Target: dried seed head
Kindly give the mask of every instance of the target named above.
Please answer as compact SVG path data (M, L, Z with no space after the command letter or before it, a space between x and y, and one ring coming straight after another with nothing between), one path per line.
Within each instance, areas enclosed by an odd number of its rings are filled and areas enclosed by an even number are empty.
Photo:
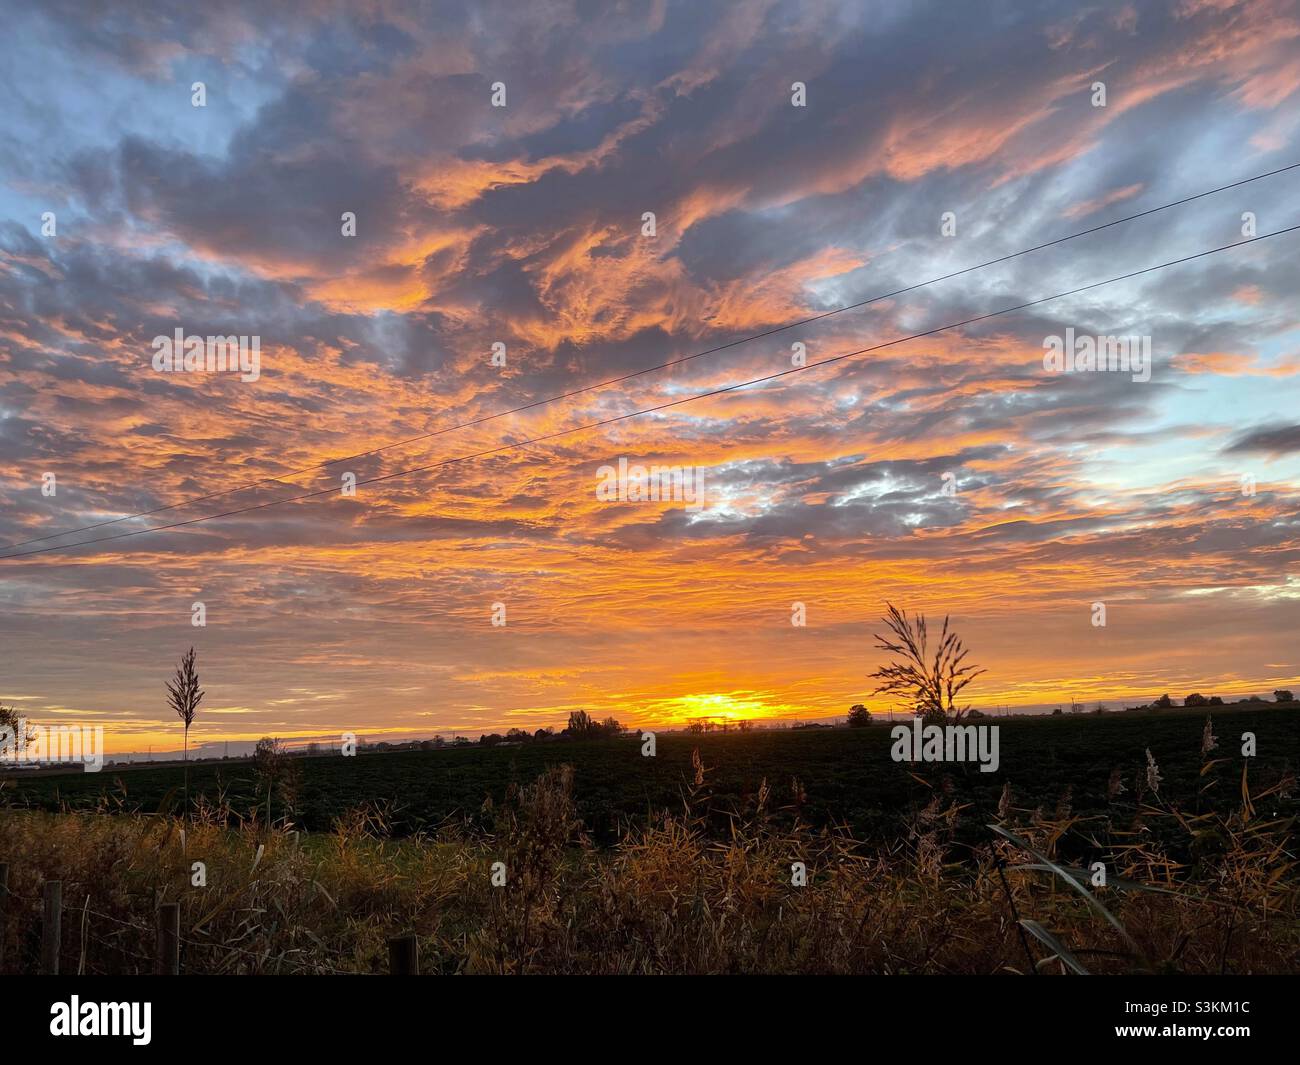
M1202 737L1201 748L1201 755L1204 760L1208 754L1218 746L1218 742L1213 733L1211 716L1207 715Z
M1119 767L1114 767L1110 774L1107 787L1107 795L1108 801L1113 801L1121 794L1128 790L1121 780L1121 771Z
M1147 786L1153 793L1158 794L1159 786L1162 780L1157 763L1148 748L1145 752L1147 761L1146 776L1146 782Z

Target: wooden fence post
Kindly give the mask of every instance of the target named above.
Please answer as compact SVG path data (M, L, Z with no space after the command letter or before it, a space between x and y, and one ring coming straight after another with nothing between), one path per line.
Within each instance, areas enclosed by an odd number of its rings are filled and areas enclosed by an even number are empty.
M3 966L7 933L7 917L6 913L8 898L8 874L9 868L7 863L0 862L0 972L3 972Z
M44 904L42 930L41 964L40 973L47 975L58 975L60 962L61 944L62 884L58 879L44 882L43 898Z
M179 975L179 903L167 903L159 906L157 912L157 932L155 966L155 975Z
M418 975L419 971L418 958L418 945L417 938L414 934L390 938L388 942L389 947L390 975Z

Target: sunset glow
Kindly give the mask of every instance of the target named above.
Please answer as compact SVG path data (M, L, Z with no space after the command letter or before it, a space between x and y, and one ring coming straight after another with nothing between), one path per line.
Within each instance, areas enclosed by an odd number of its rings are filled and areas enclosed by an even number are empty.
M136 50L132 15L70 33L39 6L12 13L0 117L0 534L0 582L1 700L37 720L104 724L110 752L180 749L162 684L191 644L207 694L189 741L209 753L271 735L294 741L467 735L562 726L577 709L630 725L804 721L904 709L869 695L884 604L951 619L986 672L968 693L980 707L1145 702L1164 692L1243 696L1299 686L1300 233L1281 236L958 328L942 327L1239 241L1246 212L1263 233L1299 224L1295 170L934 284L898 290L1300 160L1300 14L1284 0L1006 11L995 21L963 4L726 5L645 4L615 16L577 4L509 5L496 16L453 9L424 25L381 2L333 19L305 11L289 35L266 9L184 4L165 29L174 49ZM1153 339L1151 376L1045 372L1043 339L1069 330ZM151 339L174 332L260 337L260 375L153 371ZM700 471L675 497L601 499L599 470L623 465ZM797 343L809 364L916 334L918 339L616 422L609 419L794 369ZM311 493L311 498L73 550L45 550ZM889 298L608 385L595 385L892 292ZM158 510L68 538L35 538ZM1110 85L1106 107L1089 103L1097 79ZM792 82L807 84L807 107L791 106Z

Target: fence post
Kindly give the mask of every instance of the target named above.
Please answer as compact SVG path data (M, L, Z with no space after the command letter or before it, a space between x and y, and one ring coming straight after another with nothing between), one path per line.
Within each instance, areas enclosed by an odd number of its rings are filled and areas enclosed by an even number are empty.
M179 903L167 903L159 906L157 912L157 932L155 966L155 975L179 975Z
M45 975L58 975L60 962L61 942L62 884L58 879L44 882L41 963L40 972Z
M8 872L9 868L7 863L0 862L0 972L3 972L3 966L7 933L7 916L6 912L8 899Z
M390 975L418 975L419 971L418 960L418 945L416 936L413 934L390 938L388 942L389 947Z

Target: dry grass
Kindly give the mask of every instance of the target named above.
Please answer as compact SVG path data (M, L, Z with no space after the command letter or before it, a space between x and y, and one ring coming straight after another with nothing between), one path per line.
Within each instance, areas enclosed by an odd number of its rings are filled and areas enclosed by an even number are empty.
M188 973L383 972L388 936L416 931L424 973L989 973L1029 971L1026 942L1039 972L1295 972L1300 944L1291 820L1260 816L1286 782L1253 796L1243 773L1240 802L1231 814L1181 812L1146 794L1115 805L1109 818L1073 817L1067 797L1053 814L1015 809L1012 794L984 820L941 787L888 849L867 850L842 830L812 831L796 817L802 788L796 780L781 803L765 785L753 806L719 831L703 765L679 812L627 830L613 849L599 850L586 841L574 809L570 768L550 771L474 821L419 839L388 840L384 810L355 811L330 834L296 844L286 828L238 822L221 806L202 806L185 827L176 817L0 811L0 860L11 864L4 971L33 971L39 940L39 895L45 878L64 881L64 972L148 972L153 948L153 911L160 901L182 906L182 969ZM1059 857L1070 840L1107 853L1109 888L1091 888L1088 870L1072 869ZM1182 834L1190 860L1177 861L1153 841L1156 820ZM1008 836L981 829L975 848L957 841L981 820L996 821ZM206 863L207 887L190 886L195 861ZM504 862L507 885L492 887L491 866ZM807 866L807 886L791 884L795 862ZM1035 936L1022 942L1020 918Z

